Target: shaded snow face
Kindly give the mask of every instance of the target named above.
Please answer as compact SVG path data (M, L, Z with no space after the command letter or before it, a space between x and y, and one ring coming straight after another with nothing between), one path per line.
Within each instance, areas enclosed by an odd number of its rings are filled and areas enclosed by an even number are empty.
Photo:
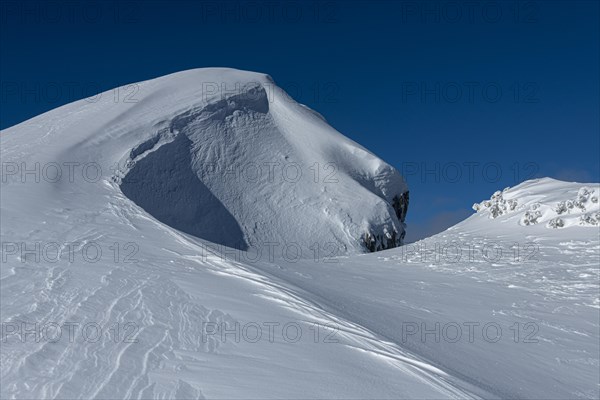
M268 81L229 82L225 87L237 89L219 93L201 94L187 106L152 123L144 137L129 153L124 162L128 166L115 178L124 194L158 220L181 231L217 244L241 250L268 247L275 256L305 258L314 257L316 251L326 252L330 257L350 252L378 251L401 245L405 234L405 218L408 206L408 188L396 170L329 126L320 115L297 103Z
M264 90L250 85L244 93L184 113L168 121L169 127L161 130L154 136L131 151L129 163L132 167L121 181L120 187L124 194L162 222L181 231L218 244L242 250L248 250L244 232L234 216L223 203L203 181L211 182L207 175L215 170L218 161L235 157L228 153L223 142L219 148L215 148L215 136L221 134L225 140L239 133L235 126L244 117L262 126L267 126L268 101ZM216 187L215 182L210 187ZM247 125L241 124L243 129Z
M192 167L192 159L189 149L191 141L182 134L170 143L164 145L158 150L139 160L122 181L121 188L124 194L160 221L183 232L217 243L243 250L247 249L242 230L233 216L198 177Z

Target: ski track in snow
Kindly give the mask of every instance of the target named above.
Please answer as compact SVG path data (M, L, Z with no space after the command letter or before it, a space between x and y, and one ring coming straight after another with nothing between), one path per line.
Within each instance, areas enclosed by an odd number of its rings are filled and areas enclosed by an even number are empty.
M163 268L151 268L151 264L144 264L144 269L125 264L106 271L98 280L103 284L83 292L73 286L70 270L58 267L46 269L43 285L35 296L28 313L15 315L3 315L4 321L52 321L58 323L95 321L106 331L112 326L134 320L139 324L139 330L131 339L138 339L139 343L114 343L114 338L104 334L96 343L85 342L76 347L46 342L35 346L28 346L27 352L3 352L3 381L15 382L4 387L5 393L28 393L37 398L161 398L168 392L176 398L183 387L192 398L202 398L202 392L180 379L175 387L158 389L151 381L150 375L166 368L172 363L181 362L178 352L184 351L188 354L218 352L219 342L211 337L209 343L203 343L199 334L202 330L202 322L235 322L221 311L204 307L167 279ZM330 316L263 277L250 272L241 266L223 262L216 257L197 267L214 269L215 273L235 278L242 278L262 287L260 296L292 310L310 321L335 322L340 328L341 335L349 342L346 346L382 359L402 371L430 385L438 386L451 397L465 397L465 393L444 382L446 374L404 352L392 344L381 343L362 327ZM194 251L194 244L185 239L176 231L169 232ZM3 289L5 298L12 298L9 283ZM34 271L27 268L17 268L18 273L29 275ZM81 244L98 237L77 238ZM143 354L134 353L141 345L145 350ZM20 280L19 274L11 276L15 280ZM43 275L36 267L35 275ZM32 293L38 288L29 288Z
M104 172L98 182L3 182L0 201L2 243L56 243L60 258L55 262L9 253L0 265L0 309L3 326L19 324L78 324L73 342L64 329L58 341L34 340L37 336L6 335L0 346L0 398L196 399L207 398L598 398L600 240L597 227L576 225L581 213L569 212L564 229L549 229L545 223L557 201L571 200L581 186L547 179L528 181L506 192L507 198L522 201L518 208L491 220L484 210L448 230L419 243L368 255L356 255L364 229L380 230L403 227L389 204L392 196L407 189L395 170L327 125L323 118L303 106L268 97L268 114L263 105L236 99L207 101L198 90L198 79L273 82L263 75L230 70L195 70L142 83L138 104L116 104L106 100L93 105L78 101L1 132L3 162L98 162ZM343 244L348 252L329 263L311 260L244 263L207 250L207 242L163 223L124 195L121 184L129 176L148 179L175 174L195 180L186 163L199 163L181 156L187 145L199 156L233 156L237 161L268 160L271 151L281 158L334 163L340 167L339 186L236 186L216 180L202 182L213 186L207 191L228 206L220 214L192 207L215 223L239 224L244 240L253 235L308 241L320 220L327 226L317 234ZM507 335L495 344L484 341L449 343L402 336L404 322L433 324L465 321L496 322L506 329L515 323L533 323L538 328L537 343L513 343ZM305 334L295 343L278 334L272 340L264 335L255 342L206 334L206 325L229 329L262 322L297 323ZM417 245L431 249L443 244L463 244L477 256L454 261L430 259ZM524 213L542 203L542 224L523 226ZM314 341L312 325L333 328L335 342ZM203 132L237 138L233 150L219 141L203 143ZM86 247L99 244L103 253L97 263L81 260ZM498 260L482 257L485 248L500 243L507 252ZM127 193L143 203L154 192L133 184ZM92 323L102 334L93 340L82 340L80 327ZM159 186L162 205L182 187ZM133 159L138 168L112 169L115 163ZM253 214L256 198L272 201ZM177 213L159 217L180 223ZM517 243L521 252L515 257L511 245ZM226 229L214 237L227 241ZM116 257L110 246L118 244L120 253ZM586 212L597 212L597 206L590 203ZM243 149L245 133L251 146ZM261 128L271 136L260 137ZM281 221L271 213L282 212ZM125 251L133 243L134 254ZM600 187L589 184L598 195Z

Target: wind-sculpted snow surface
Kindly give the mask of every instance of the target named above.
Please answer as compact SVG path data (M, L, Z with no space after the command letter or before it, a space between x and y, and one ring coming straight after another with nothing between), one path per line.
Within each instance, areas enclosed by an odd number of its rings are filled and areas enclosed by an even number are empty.
M115 102L112 94L70 104L1 132L2 182L0 193L1 248L0 279L0 395L1 399L82 398L116 399L281 398L526 398L539 399L598 398L598 270L600 246L597 227L573 223L566 229L548 229L545 223L522 225L523 210L517 208L494 219L480 212L438 236L376 254L351 254L387 246L388 234L400 239L408 200L405 183L394 169L329 127L319 115L285 97L267 76L232 70L210 69L189 71L139 84L136 102ZM592 211L598 186L544 180L527 182L511 190L520 206L536 202L551 207L574 198ZM309 247L310 257L274 251L270 241ZM224 95L213 89L222 82L240 88ZM302 180L295 181L293 162L300 166ZM269 169L256 173L255 167L266 162ZM559 215L577 216L575 208Z
M444 232L419 242L376 254L338 258L336 263L299 265L281 261L274 265L261 264L260 269L273 274L306 291L330 311L365 327L378 336L420 357L446 373L445 380L461 379L456 384L481 397L547 399L600 398L598 379L600 375L600 232L597 226L579 223L577 214L567 229L550 229L542 222L552 216L544 206L540 224L526 225L518 223L532 203L551 206L574 199L582 201L587 196L590 203L597 204L590 198L600 190L600 185L571 183L546 178L525 182L503 193L508 200L513 199L523 206L492 219L487 211L476 214Z

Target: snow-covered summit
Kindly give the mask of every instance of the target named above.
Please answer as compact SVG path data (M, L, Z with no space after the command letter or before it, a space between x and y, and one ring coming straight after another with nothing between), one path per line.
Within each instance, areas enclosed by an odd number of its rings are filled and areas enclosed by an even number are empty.
M269 243L311 256L310 247L327 248L331 255L399 246L404 236L404 219L408 202L407 185L395 169L327 124L322 116L293 100L277 86L268 75L224 68L204 68L186 71L116 89L56 109L3 131L3 160L22 163L25 169L36 163L57 163L62 167L65 163L94 164L100 169L104 192L119 190L154 217L179 230L218 244L243 249ZM71 190L80 182L66 186L59 182L49 186Z

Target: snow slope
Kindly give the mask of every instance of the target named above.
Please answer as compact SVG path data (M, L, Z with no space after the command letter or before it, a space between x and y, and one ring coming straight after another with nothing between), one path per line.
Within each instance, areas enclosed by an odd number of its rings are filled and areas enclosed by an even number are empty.
M551 211L557 204L575 199L584 191L600 194L600 185L563 182L546 178L525 182L504 192L504 197L519 203L515 210L492 219L487 208L442 233L418 242L380 253L340 258L337 263L317 264L313 263L291 264L281 260L275 264L262 264L257 267L309 292L329 311L366 327L375 334L421 357L453 378L459 378L484 392L470 391L484 397L545 399L600 398L600 229L586 218L577 223L568 223L563 229L550 227L543 221L555 217ZM520 223L533 205L544 212L538 223L526 225ZM597 213L597 202L586 202L587 213ZM573 211L566 218L580 221L581 210Z
M2 324L0 360L0 398L446 398L598 398L598 271L600 244L597 225L573 223L581 208L561 213L567 222L563 228L547 228L555 203L577 198L582 185L599 194L599 185L570 184L553 180L529 181L503 194L523 207L491 219L487 208L445 232L418 243L364 256L364 232L385 237L384 228L401 236L403 206L393 199L407 190L396 170L330 128L319 115L288 99L264 75L225 69L203 69L183 72L136 85L136 103L116 102L111 91L92 102L84 100L61 107L0 133L3 174L0 195L2 258L0 266L0 317ZM275 180L262 173L251 182L242 172L249 163L299 163L304 180ZM538 224L519 223L535 201L543 212ZM309 252L295 255L270 249L291 243ZM325 182L326 164L334 165L337 181ZM494 325L483 335L480 328L492 322L503 330L495 342ZM456 260L448 242L469 250ZM586 213L598 211L589 193L585 201ZM215 93L221 82L240 90ZM455 341L451 328L462 327L462 337ZM315 183L312 167L316 162L321 171ZM475 330L471 342L465 322ZM438 322L440 340L434 340ZM426 328L435 333L420 336Z

